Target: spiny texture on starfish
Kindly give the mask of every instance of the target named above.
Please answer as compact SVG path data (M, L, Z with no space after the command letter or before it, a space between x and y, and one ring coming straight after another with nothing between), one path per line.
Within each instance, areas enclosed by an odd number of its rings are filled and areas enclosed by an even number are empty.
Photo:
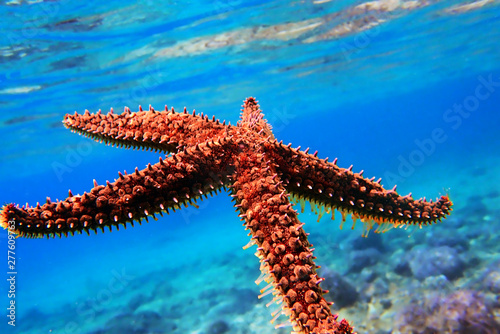
M324 280L318 276L310 244L290 200L309 201L318 209L320 215L340 210L344 220L347 212L364 223L366 233L378 224L377 232L384 231L394 226L411 225L426 225L439 221L450 213L452 204L446 195L434 202L398 195L395 190L385 190L380 184L348 169L344 169L313 154L286 146L276 140L255 99L249 97L244 104L241 119L236 126L187 111L178 114L172 109L159 112L151 108L132 113L127 107L121 115L112 112L91 114L87 111L83 114L65 115L64 125L72 130L101 142L118 146L153 149L173 154L140 171L136 169L132 174L122 174L112 183L97 185L87 193L75 196L70 191L67 200L53 202L49 199L42 205L20 207L12 204L5 205L0 214L0 224L5 228L13 224L18 235L24 237L52 237L116 227L152 216L180 208L223 188L229 188L245 226L250 231L251 241L245 248L256 244L262 274L256 283L268 282L260 297L271 294L278 306L273 322L282 314L289 319L278 327L292 325L294 334L353 333L353 328L345 319L340 321L331 312L319 283Z

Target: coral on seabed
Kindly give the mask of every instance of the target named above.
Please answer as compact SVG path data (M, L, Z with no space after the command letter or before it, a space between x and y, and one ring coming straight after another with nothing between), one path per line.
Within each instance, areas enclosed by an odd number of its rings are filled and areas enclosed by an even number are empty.
M482 295L476 291L466 290L460 290L447 295L436 294L420 298L420 301L416 300L411 304L406 307L397 315L394 333L417 334L435 334L439 333L462 334L496 334L500 333L500 325L494 318L491 308L486 302Z

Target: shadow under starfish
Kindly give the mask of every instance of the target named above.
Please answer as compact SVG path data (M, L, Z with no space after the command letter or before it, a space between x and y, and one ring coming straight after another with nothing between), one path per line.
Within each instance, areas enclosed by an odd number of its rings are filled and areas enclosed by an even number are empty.
M131 174L122 174L112 183L97 185L87 193L75 196L70 191L67 200L53 202L49 199L42 205L20 207L13 204L4 205L0 214L0 224L10 232L27 238L65 236L70 234L116 228L158 214L181 208L222 188L229 188L251 240L245 248L256 244L262 274L257 283L264 281L270 284L261 290L262 296L273 293L273 300L281 307L273 320L284 314L289 320L275 327L293 326L293 333L353 333L353 327L344 319L338 322L338 316L331 313L330 304L323 297L325 291L320 288L321 278L317 275L311 246L290 200L290 195L302 202L308 201L317 206L321 213L340 210L344 220L347 213L363 222L366 234L377 225L376 233L404 225L426 225L439 221L450 213L452 204L446 195L436 201L414 200L411 195L401 196L394 190L385 190L379 183L336 165L307 152L287 146L276 140L255 99L249 97L244 103L241 119L236 126L187 111L177 113L173 109L159 112L151 108L145 111L131 112L127 107L121 116L110 111L106 116L102 112L66 115L63 122L67 128L101 142L118 146L151 149L172 154L141 171L137 169Z

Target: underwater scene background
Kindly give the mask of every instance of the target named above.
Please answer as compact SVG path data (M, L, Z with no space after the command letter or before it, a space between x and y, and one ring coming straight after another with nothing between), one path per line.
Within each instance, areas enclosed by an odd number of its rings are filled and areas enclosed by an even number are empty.
M397 184L399 193L430 199L448 193L455 206L450 218L432 226L394 230L362 238L362 223L352 229L350 219L339 229L340 219L320 218L308 208L299 215L317 257L333 311L350 320L358 333L500 333L500 155L500 43L500 3L496 0L460 1L417 0L341 1L107 1L9 1L1 3L0 68L0 186L1 204L44 202L46 197L65 199L70 188L75 195L93 188L93 178L100 184L116 179L118 171L130 171L158 161L160 154L116 148L94 142L65 130L61 122L65 113L142 107L185 107L236 124L244 98L255 95L278 140L318 152L318 157L338 158L339 166L380 178L386 190ZM166 216L125 230L55 239L15 239L15 275L9 275L7 231L0 231L0 265L4 272L0 293L0 333L72 333L93 334L116 333L204 333L290 333L291 327L275 329L270 322L275 305L266 308L272 297L257 298L262 287L254 284L260 273L254 247L243 250L249 239L226 192ZM11 300L15 300L15 327L8 316ZM15 276L15 297L10 295L11 277Z

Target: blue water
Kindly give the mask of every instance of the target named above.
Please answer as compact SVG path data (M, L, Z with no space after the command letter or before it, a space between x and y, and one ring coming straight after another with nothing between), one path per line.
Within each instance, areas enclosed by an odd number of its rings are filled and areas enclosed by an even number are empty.
M77 194L91 189L93 178L100 184L117 177L117 172L158 162L159 154L108 147L71 133L61 125L64 113L153 106L159 110L166 104L182 110L183 106L236 124L244 98L256 96L278 139L319 152L319 157L339 158L339 165L382 178L387 189L397 184L399 193L430 198L449 193L456 207L451 219L422 231L389 231L382 239L391 251L369 269L390 282L395 279L392 270L398 258L417 245L427 246L432 235L461 235L468 248L459 252L467 265L461 278L447 282L448 290L473 289L493 301L499 293L481 278L494 270L500 272L499 213L500 85L500 8L497 1L387 1L383 2L339 1L296 2L284 1L200 1L160 3L146 0L137 2L117 1L10 1L1 5L0 64L0 154L1 202L35 205L37 201L67 197L68 189ZM223 333L226 324L230 333L290 333L290 328L275 330L265 301L257 300L259 267L254 248L241 250L249 240L225 192L198 203L200 209L190 208L124 231L62 239L16 240L16 327L9 326L5 314L0 317L0 333ZM339 230L338 223L325 218L317 225L315 215L307 211L300 216L316 247L317 263L342 273L360 291L369 291L371 283L348 271L351 243L362 231ZM381 318L391 320L409 302L401 294L426 293L432 289L415 278L397 277L397 290L392 287L382 297L394 302ZM367 299L339 312L353 322L359 334L380 329L398 334L390 324L367 316ZM7 233L0 231L1 267L7 277ZM10 300L5 279L0 292L2 315ZM147 311L151 318L141 328L132 317ZM498 302L492 313L500 314Z

